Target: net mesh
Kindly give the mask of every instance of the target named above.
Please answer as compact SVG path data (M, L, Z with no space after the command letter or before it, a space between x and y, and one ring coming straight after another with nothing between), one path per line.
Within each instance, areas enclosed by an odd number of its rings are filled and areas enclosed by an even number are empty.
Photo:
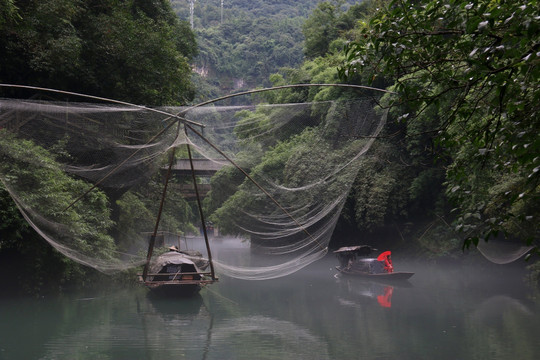
M214 253L214 264L218 274L249 280L262 280L288 275L323 257L349 192L368 151L385 125L386 113L377 106L385 92L375 89L338 85L292 85L235 95L235 104L245 103L250 105L225 105L228 97L189 107L171 107L153 108L72 93L87 102L69 102L17 99L0 99L0 180L12 197L26 220L46 241L67 257L106 273L113 273L145 264L150 235L157 230L160 236L157 247L164 249L189 235L199 238L198 250L204 249L191 170L187 157L189 146L194 155L197 189L201 192L210 235L233 235L250 246L254 253L268 256L238 257L223 251ZM478 250L490 261L502 264L516 260L530 251L533 247L509 242L492 241L479 243ZM277 101L295 91L308 89L314 102L289 103ZM65 93L59 90L28 88L48 97ZM169 164L171 175L164 192ZM160 213L161 198L166 199ZM254 93L263 95L253 99Z
M491 262L498 264L507 264L515 261L530 253L536 246L527 245L521 242L515 240L501 239L493 239L488 241L480 241L477 246L477 248L482 255Z
M319 101L299 103L275 103L289 88L264 89L256 100L251 93L244 95L244 101L250 105L224 105L226 99L190 107L150 108L122 103L91 103L95 98L79 102L8 99L0 99L0 179L25 218L40 235L59 251L74 260L103 272L112 273L145 264L149 237L156 225L168 167L172 157L171 174L158 227L160 232L184 235L199 233L201 225L194 200L192 178L186 161L188 144L194 154L198 186L204 198L204 211L210 226L249 242L257 253L271 254L262 260L226 259L215 253L214 261L218 274L253 280L267 279L287 275L324 256L334 228L363 158L385 124L386 113L377 107L383 91L342 88L317 88ZM237 96L235 103L242 103L242 96Z

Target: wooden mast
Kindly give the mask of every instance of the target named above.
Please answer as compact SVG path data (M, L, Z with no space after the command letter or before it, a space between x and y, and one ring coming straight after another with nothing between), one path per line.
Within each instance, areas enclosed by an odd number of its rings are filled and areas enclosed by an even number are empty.
M192 154L189 143L186 143L190 164L193 183L194 188L196 196L199 213L202 225L203 233L205 241L211 273L212 280L217 280L215 274L209 242L207 233L206 222L203 211L197 184L193 162ZM184 127L186 136L187 139L187 127Z
M143 282L146 282L149 266L152 256L161 217L167 193L168 184L170 180L172 171L172 167L175 160L176 147L173 147L169 161L169 163L162 194L158 213L153 233L150 239L148 249L146 262L143 271L142 278ZM212 281L217 281L215 274L209 242L207 233L206 224L196 180L195 171L193 163L193 160L189 143L186 144L189 157L193 184L196 196L199 213L201 219L204 238L207 251L211 274ZM178 123L177 137L179 132L180 123ZM187 128L184 126L185 133L187 139Z
M143 271L142 277L144 282L146 279L151 258L152 258L153 251L161 217L166 195L167 193L167 189L172 170L172 166L175 158L176 146L172 150L171 154L167 173L163 190L157 217L154 230L149 242L149 245L148 249L146 262Z

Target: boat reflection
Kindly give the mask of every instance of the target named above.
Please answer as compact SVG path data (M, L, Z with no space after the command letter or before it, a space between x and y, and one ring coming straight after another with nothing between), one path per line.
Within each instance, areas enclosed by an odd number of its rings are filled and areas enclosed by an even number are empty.
M386 286L384 289L384 294L380 295L377 296L377 300L379 304L383 307L391 307L391 300L394 288L391 286Z
M403 281L391 284L378 281L346 277L342 277L341 275L336 275L335 278L339 285L340 291L339 301L341 305L348 306L359 306L370 305L375 303L382 307L387 308L392 307L392 299L396 291L396 288L409 288L413 285L407 281Z
M199 294L189 297L180 299L180 300L173 298L163 297L153 292L147 292L147 297L154 311L165 316L186 316L199 314L203 305L203 297Z

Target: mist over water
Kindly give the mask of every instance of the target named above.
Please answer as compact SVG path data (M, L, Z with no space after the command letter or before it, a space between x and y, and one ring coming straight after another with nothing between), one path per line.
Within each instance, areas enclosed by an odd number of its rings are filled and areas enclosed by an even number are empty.
M265 281L247 281L220 276L220 281L202 290L199 297L188 299L158 299L150 296L144 288L109 289L91 294L74 294L53 298L29 299L0 299L0 359L315 359L535 359L540 350L537 335L540 329L539 307L533 291L523 282L524 266L519 262L508 265L493 265L479 256L467 255L460 264L440 265L420 259L404 259L395 251L392 257L396 271L414 271L415 275L407 282L381 283L336 275L337 260L332 254L289 276ZM233 239L212 239L212 250L239 263L253 264L261 261L261 255L250 253L249 244Z

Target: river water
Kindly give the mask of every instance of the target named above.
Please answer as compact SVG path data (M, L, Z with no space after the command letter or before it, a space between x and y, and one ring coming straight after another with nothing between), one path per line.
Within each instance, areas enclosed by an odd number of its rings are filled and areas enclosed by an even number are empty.
M443 266L418 260L408 261L395 252L392 257L396 270L414 271L415 275L406 283L385 284L338 276L334 270L337 260L331 255L290 276L267 281L248 281L221 277L219 282L203 289L198 297L187 299L155 299L144 288L130 287L54 297L17 299L0 297L0 359L261 359L500 359L537 359L540 353L540 319L539 302L524 282L522 265L493 265L481 259ZM249 249L225 242L216 246L230 249L237 257Z

